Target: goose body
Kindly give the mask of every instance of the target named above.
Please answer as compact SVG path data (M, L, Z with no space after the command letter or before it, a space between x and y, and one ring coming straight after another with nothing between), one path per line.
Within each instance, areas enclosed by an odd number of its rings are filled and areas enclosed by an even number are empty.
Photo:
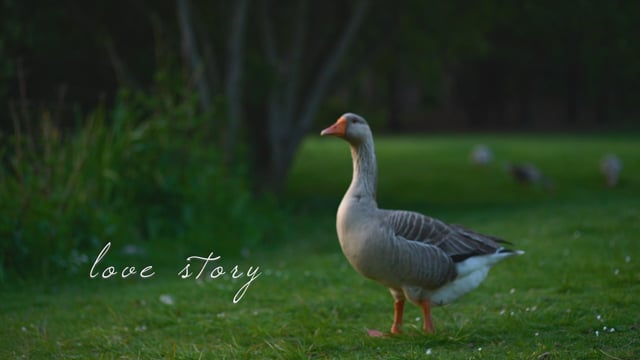
M376 199L377 177L377 164L372 133L366 121L356 114L346 113L333 125L322 131L321 135L331 135L343 138L350 144L353 163L353 175L351 183L338 208L336 225L338 238L344 255L354 269L362 275L380 283L389 289L395 301L395 313L391 333L399 333L401 329L404 304L407 300L421 307L424 314L424 330L430 333L434 331L431 316L431 306L447 304L477 287L486 277L491 266L506 258L524 252L506 249L503 245L505 241L498 238L478 233L458 225L452 225L416 212L400 210L388 210L379 208Z

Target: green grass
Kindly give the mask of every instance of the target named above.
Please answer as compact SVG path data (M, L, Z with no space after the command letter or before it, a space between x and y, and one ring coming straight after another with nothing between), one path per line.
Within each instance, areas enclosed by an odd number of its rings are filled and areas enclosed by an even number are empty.
M262 274L251 285L237 305L231 300L247 278L234 281L228 277L204 281L178 278L177 272L186 264L182 253L173 255L175 266L158 267L152 279L101 280L84 277L76 282L54 286L35 285L6 289L0 295L0 358L209 359L273 358L278 359L328 358L353 359L389 358L416 359L604 359L638 359L640 353L640 151L638 136L438 136L377 139L380 178L379 203L384 207L412 209L506 238L528 253L495 266L486 281L476 290L451 305L433 310L436 335L421 334L418 307L407 306L403 335L380 339L366 337L366 328L389 329L393 312L392 299L383 287L359 276L351 269L340 252L335 233L335 209L351 177L351 165L346 143L335 139L310 139L299 153L286 192L296 211L287 219L291 242L273 249L253 249L248 258L223 260L224 268L258 266ZM557 183L555 192L515 185L501 170L501 161L533 161ZM625 165L620 188L605 189L598 172L599 157L613 150L623 159ZM481 141L495 150L496 163L482 170L469 166L467 158L470 147ZM154 256L129 260L135 266L153 265ZM234 239L212 239L211 251L216 251L216 244ZM173 306L160 301L161 295L171 295ZM114 253L127 242L113 243ZM161 247L150 251L151 255L164 252ZM163 264L172 255L162 254Z

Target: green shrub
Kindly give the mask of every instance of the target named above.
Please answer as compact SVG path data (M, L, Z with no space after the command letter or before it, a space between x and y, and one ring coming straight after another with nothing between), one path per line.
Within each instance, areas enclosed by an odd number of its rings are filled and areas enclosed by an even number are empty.
M111 111L100 107L87 117L81 128L68 136L60 133L44 113L40 120L41 133L25 135L18 132L12 139L11 146L3 149L9 164L0 169L0 240L0 278L5 279L9 276L47 278L86 270L100 248L110 241L117 245L135 244L161 252L179 242L182 251L215 251L219 255L238 255L245 249L281 237L284 213L273 198L253 196L246 164L224 167L221 155L213 142L212 123L220 114L196 115L195 103L190 95L145 94L122 91Z

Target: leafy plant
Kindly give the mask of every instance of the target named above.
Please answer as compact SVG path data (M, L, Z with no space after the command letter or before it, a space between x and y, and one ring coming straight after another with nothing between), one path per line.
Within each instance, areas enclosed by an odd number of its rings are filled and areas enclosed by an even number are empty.
M210 134L209 119L215 119L217 115L195 116L195 101L189 93L165 91L152 94L121 91L111 112L102 106L89 115L82 126L73 134L64 134L54 125L46 111L39 115L39 132L22 132L20 126L24 119L14 119L16 130L10 146L2 150L9 162L1 168L0 201L3 205L0 211L0 276L5 279L9 273L23 278L32 276L50 278L62 274L74 273L87 266L89 255L109 241L123 246L129 244L158 248L167 244L180 243L183 251L214 247L217 253L238 255L243 248L258 245L271 235L282 230L275 219L284 215L273 199L257 199L251 192L251 185L244 164L225 166Z

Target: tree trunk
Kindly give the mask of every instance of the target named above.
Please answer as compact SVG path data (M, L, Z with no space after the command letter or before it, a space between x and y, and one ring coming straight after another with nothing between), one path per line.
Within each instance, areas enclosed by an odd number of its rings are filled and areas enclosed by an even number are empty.
M202 111L205 112L209 111L211 106L211 97L204 66L201 59L194 31L193 19L189 0L177 0L177 4L178 20L181 32L183 56L188 64L190 69L190 74L195 83Z
M273 82L268 104L268 117L269 131L267 132L268 140L260 143L268 143L268 154L256 154L257 166L263 169L262 185L264 190L279 192L283 189L296 152L304 137L310 129L321 102L325 98L330 84L336 75L340 62L353 41L362 22L369 0L359 0L346 26L335 47L324 61L316 78L312 80L305 98L299 99L302 78L299 69L304 51L305 29L309 15L306 1L302 1L298 9L291 50L285 67L288 71L279 71L282 67L276 51L274 32L267 12L269 6L264 6L262 10L264 28L263 33L266 55L274 70L283 79Z
M578 77L577 70L574 63L568 65L566 83L567 89L566 97L567 125L573 126L577 124L578 108Z
M387 125L387 130L393 133L397 133L401 131L401 114L403 110L403 107L401 103L401 97L400 73L397 69L397 63L390 66L386 81L387 89L387 104L388 108Z
M566 105L567 117L566 121L569 126L577 126L579 118L580 92L582 88L582 72L580 56L581 49L580 38L577 34L571 37L571 42L568 47L569 51L566 73Z
M235 160L240 127L242 122L242 74L244 62L244 35L246 28L246 21L248 9L248 0L237 0L232 2L233 9L230 32L227 45L228 47L227 69L228 75L226 82L226 106L228 125L223 141L225 154L225 161L228 165Z
M519 130L523 130L527 129L530 125L531 115L531 82L528 74L524 70L520 69L520 81L518 85L517 93L518 103L518 116L519 118L517 123Z

